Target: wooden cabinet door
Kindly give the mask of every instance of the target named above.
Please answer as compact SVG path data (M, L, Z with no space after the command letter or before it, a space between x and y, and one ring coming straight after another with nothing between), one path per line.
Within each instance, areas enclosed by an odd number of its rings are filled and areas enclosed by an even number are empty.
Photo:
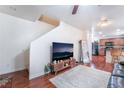
M100 48L99 51L99 55L105 55L104 52L104 48Z
M103 39L100 40L100 45L104 46L105 44L105 40Z

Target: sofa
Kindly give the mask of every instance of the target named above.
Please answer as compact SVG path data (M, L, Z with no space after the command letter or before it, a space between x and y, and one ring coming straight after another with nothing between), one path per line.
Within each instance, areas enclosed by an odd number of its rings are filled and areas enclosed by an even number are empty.
M122 63L122 61L118 63L113 64L115 65L114 66L111 76L109 80L108 85L107 87L110 88L124 88L124 60Z

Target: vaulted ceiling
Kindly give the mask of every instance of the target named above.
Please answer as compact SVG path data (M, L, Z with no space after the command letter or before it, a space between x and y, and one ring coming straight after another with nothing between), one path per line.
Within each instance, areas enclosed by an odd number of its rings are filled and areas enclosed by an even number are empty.
M57 19L64 21L69 24L78 28L82 30L91 30L92 27L94 27L94 36L99 37L106 37L118 35L123 35L124 33L124 6L109 6L95 5L97 6L90 5L84 6L80 5L76 14L74 15L72 15L72 13L73 5L39 5L30 6L32 5L22 5L18 6L12 5L14 6L0 6L0 12L1 12L14 16L18 17L32 21L36 21L41 15L46 15L51 17ZM97 24L102 16L104 16L111 20L112 22L112 24L106 27L97 27ZM119 32L117 32L117 29L119 29Z

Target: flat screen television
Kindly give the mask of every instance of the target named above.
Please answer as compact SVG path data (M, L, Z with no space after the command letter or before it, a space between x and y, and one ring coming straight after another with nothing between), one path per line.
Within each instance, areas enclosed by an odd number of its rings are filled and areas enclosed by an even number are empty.
M53 50L52 61L56 61L54 60L58 61L59 60L70 59L68 58L73 57L73 44L65 43L63 43L53 42Z

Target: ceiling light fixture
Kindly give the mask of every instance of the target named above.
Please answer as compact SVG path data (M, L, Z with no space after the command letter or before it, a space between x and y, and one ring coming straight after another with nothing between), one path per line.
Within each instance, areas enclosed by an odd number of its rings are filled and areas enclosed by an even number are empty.
M117 29L115 35L121 35L122 33L120 29Z
M100 20L97 25L97 26L101 27L105 27L111 24L113 22L111 21L106 17L104 15L103 18L102 16Z
M122 30L118 29L116 31L118 32Z
M104 33L100 32L98 33L101 35Z
M119 35L123 34L123 31L119 30L121 29L116 29L116 31L115 35Z
M102 37L105 37L107 35L102 35Z

